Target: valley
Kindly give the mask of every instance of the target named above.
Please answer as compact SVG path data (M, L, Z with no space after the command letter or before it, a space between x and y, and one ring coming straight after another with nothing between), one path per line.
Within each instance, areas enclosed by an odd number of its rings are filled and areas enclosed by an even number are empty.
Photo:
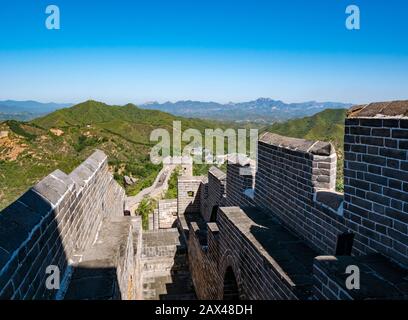
M182 121L182 129L194 128L202 132L207 128L218 128L237 127L238 123L229 123L207 120L179 117L156 110L143 110L131 104L123 106L111 106L95 101L87 101L72 107L61 109L42 117L26 122L11 120L0 122L0 209L5 207L30 187L55 169L60 169L65 172L70 172L91 154L97 147L108 155L110 169L118 183L125 187L128 196L135 196L142 190L152 186L163 165L153 165L148 157L153 144L149 140L150 132L156 128L164 128L171 132L173 121L178 120ZM253 125L260 128L260 132L269 131L284 135L309 139L317 139L333 142L341 160L343 156L343 137L345 110L326 110L313 116L267 126ZM210 165L194 165L194 174L206 174ZM339 165L337 189L342 191L342 167ZM129 185L124 183L124 176L135 178L136 183Z

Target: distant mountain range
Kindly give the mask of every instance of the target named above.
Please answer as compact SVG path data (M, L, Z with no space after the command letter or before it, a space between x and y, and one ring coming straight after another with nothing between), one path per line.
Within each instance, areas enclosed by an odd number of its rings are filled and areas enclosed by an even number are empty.
M28 121L35 118L52 112L59 109L72 106L74 104L66 103L43 103L35 101L24 101L6 100L4 101L0 101L0 121L5 120L11 120L11 119L23 121Z
M203 133L206 128L239 128L242 124L199 119L186 119L156 110L143 110L131 104L123 106L111 106L95 101L87 101L77 105L56 111L28 122L21 122L13 120L0 121L0 131L3 135L0 139L0 208L4 207L37 181L57 168L69 173L96 148L105 151L109 157L109 165L117 181L122 183L125 175L138 178L137 184L126 189L129 194L135 194L143 188L149 186L156 177L161 167L151 164L149 156L153 144L150 140L150 132L158 127L171 131L174 120L182 121L183 128L194 128ZM332 141L336 146L340 161L343 156L343 143L345 108L335 110L326 110L312 116L264 126L260 125L261 129L289 136ZM338 173L339 181L339 190L341 190L342 167L341 160ZM49 108L59 107L51 104ZM254 122L247 126L254 126Z
M297 103L286 103L279 100L275 100L268 98L260 98L253 101L234 103L232 102L225 104L214 102L191 101L191 100L164 103L152 102L140 105L141 109L157 110L169 113L177 116L225 121L250 122L256 122L262 124L266 124L286 121L292 119L313 115L327 109L345 109L351 107L353 104L337 102L319 102L313 101ZM4 101L0 101L0 121L9 120L29 121L63 108L71 107L74 104L66 103L43 103L35 101L23 101L8 100Z
M301 117L310 116L327 109L345 109L351 107L353 104L336 102L319 102L313 101L298 103L286 103L282 101L265 98L260 98L256 100L246 102L221 104L216 102L209 102L193 101L189 100L185 101L159 103L157 102L151 102L140 105L141 108L158 110L185 117L193 117L222 120L223 121L247 121L263 123L279 122Z

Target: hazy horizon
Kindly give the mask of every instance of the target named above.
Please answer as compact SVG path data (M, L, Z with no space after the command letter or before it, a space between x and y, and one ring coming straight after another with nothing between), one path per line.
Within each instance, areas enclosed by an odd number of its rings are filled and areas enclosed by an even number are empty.
M44 100L24 99L22 100L10 98L4 98L0 97L0 102L7 101L29 102L30 101L36 102L44 104L49 104L53 103L58 104L71 104L73 105L85 102L90 100L115 105L124 105L129 104L142 105L146 105L150 103L157 103L161 104L168 103L175 103L179 102L188 101L208 103L216 103L226 105L231 103L232 104L254 101L261 99L270 99L276 101L280 101L287 104L298 103L303 103L312 102L321 103L328 102L350 104L354 104L353 102L347 101L342 101L328 100L324 101L314 100L309 100L289 101L280 99L276 99L272 97L262 97L252 98L247 100L233 101L226 101L204 100L185 99L175 100L155 100L140 102L130 101L123 103L109 103L100 99L91 98L84 100L77 100L73 99L72 101L58 101Z

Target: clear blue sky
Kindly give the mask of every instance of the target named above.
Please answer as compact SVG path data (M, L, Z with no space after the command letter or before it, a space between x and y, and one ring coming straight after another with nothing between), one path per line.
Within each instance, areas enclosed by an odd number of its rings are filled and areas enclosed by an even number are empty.
M112 103L119 103L191 99L227 102L269 97L290 102L310 100L332 100L356 103L381 100L408 99L408 2L403 0L214 0L102 0L0 0L0 99L33 99L41 101L77 102L91 98ZM361 31L350 31L345 28L345 7L351 4L359 5L361 12ZM45 25L45 7L50 4L58 5L61 11L61 30L46 30Z

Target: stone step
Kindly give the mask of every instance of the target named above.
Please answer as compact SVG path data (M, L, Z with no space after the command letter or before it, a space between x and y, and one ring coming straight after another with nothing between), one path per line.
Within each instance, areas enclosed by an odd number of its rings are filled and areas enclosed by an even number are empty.
M178 271L170 270L168 271L144 272L143 275L142 282L145 283L150 283L155 281L155 278L160 277L167 277L169 282L173 280L171 279L177 278L181 278L185 277L189 278L190 274L189 270L180 270Z
M192 283L189 274L187 274L183 277L172 277L168 276L162 277L157 277L153 280L149 278L149 282L143 282L143 294L145 299L159 299L163 298L167 296L171 296L175 298L180 295L180 299L189 297L190 298L195 298L195 295Z
M167 263L165 264L143 264L142 268L142 272L148 274L146 275L150 275L152 273L157 273L159 274L167 272L169 274L171 274L172 265L171 265Z
M179 299L181 300L196 299L189 269L179 271L169 270L165 272L160 271L152 272L143 272L143 293L144 299ZM172 298L165 298L169 295Z
M165 229L153 230L144 232L142 236L143 240L143 247L155 247L159 246L180 245L181 243L180 236L177 229L173 228L174 229Z
M178 267L183 266L185 266L187 262L187 258L186 255L177 255L173 257L172 256L162 257L158 256L156 257L142 257L140 261L144 264L163 264L167 263Z
M158 300L162 299L169 300L183 300L196 299L190 272L188 268L186 248L180 236L178 229L175 228L171 229L166 229L152 230L142 233L143 242L141 256L141 267L142 273L143 295L144 299L149 300Z
M143 299L146 300L157 300L157 298L155 290L143 290Z
M190 277L190 273L188 272L180 272L182 273L164 274L159 274L147 276L142 279L142 281L144 285L148 285L154 283L158 281L165 283L182 284L189 284L192 282Z
M143 286L147 285L146 286L152 283L155 283L157 278L160 277L164 277L162 278L166 280L165 281L169 283L170 282L172 281L172 278L171 274L157 274L155 275L151 275L147 276L142 279L143 285Z
M156 283L153 285L144 287L143 292L143 298L146 300L197 300L192 284L183 286L179 285L174 285L171 283Z
M159 233L178 233L178 229L176 228L170 228L166 229L162 229L152 230L148 230L144 231L144 234L148 235L149 234L156 233L154 234Z
M179 245L168 245L164 246L144 246L142 249L142 258L155 257L173 257L177 254L185 254L186 250L187 249L183 246Z
M189 271L182 271L180 272L175 272L162 274L148 275L143 277L143 280L145 280L148 282L152 282L154 278L155 279L161 279L166 280L166 279L170 282L175 282L184 281L190 279L190 275Z

